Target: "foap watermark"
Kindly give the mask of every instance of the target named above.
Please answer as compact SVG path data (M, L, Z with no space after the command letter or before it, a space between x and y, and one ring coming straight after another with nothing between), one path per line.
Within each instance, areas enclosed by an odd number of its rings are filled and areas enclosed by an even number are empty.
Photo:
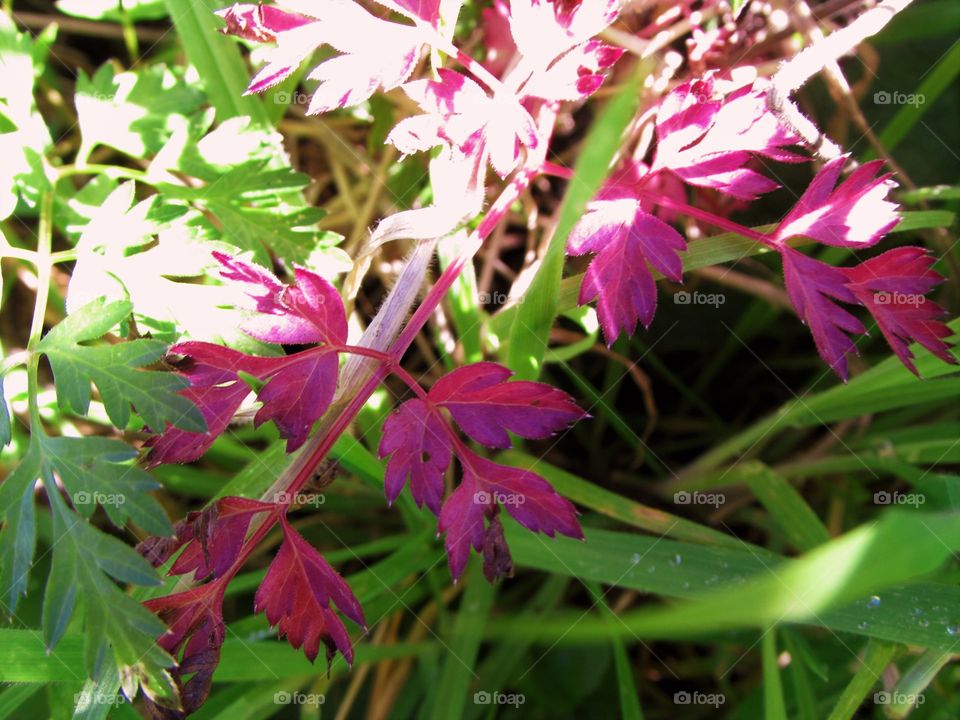
M713 493L678 491L673 495L674 503L682 505L709 505L716 508L725 503L725 495L721 493Z
M925 103L925 95L921 93L904 93L897 91L890 92L888 91L878 91L874 93L873 100L875 105L912 105L916 107Z
M681 691L674 694L673 699L674 704L681 705L699 705L710 706L717 708L725 703L725 695L721 693L705 693L697 691L692 692L686 691Z
M509 705L518 708L525 703L525 695L521 693L504 693L496 691L492 692L484 691L476 691L473 696L473 702L477 705Z
M479 303L485 305L505 305L510 298L508 294L500 291L493 291L491 292L478 292L477 297ZM522 298L516 302L522 302Z
M925 702L925 698L923 694L904 693L896 691L881 691L874 693L873 700L875 704L880 705L915 706L921 705Z
M309 506L316 507L325 504L325 495L317 493L289 493L284 491L276 494L273 501L278 504L289 505Z
M309 693L297 692L279 691L274 694L274 703L278 705L319 706L325 704L325 695L318 693Z
M874 300L878 305L907 306L919 307L925 303L927 299L924 295L908 293L883 291L874 294Z
M901 493L898 491L891 492L885 491L879 491L874 494L873 499L875 505L910 505L917 507L925 503L925 495L918 493Z
M72 494L72 500L75 507L97 504L105 506L121 507L126 503L126 498L124 494L116 493L105 493L97 491L79 491Z
M278 91L273 96L275 104L284 105L309 105L311 98L309 94L296 90L291 92L285 91Z
M509 505L519 506L525 504L525 496L517 493L510 493L478 491L474 494L473 498L474 504L488 505L492 503L496 503L504 506Z
M85 692L75 693L73 700L75 707L112 706L120 705L126 702L126 698L121 693L103 693L96 690L91 692Z
M674 304L682 305L711 306L717 308L725 303L725 295L721 293L704 293L697 291L679 291L673 294Z

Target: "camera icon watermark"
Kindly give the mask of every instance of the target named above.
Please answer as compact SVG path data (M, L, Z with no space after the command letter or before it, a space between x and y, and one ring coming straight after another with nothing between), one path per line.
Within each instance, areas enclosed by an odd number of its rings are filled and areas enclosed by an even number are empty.
M707 505L717 508L726 502L725 494L719 493L709 493L697 492L679 491L674 494L673 498L674 504L685 505Z
M477 705L509 705L518 708L525 703L525 695L521 693L509 693L481 691L476 691L473 696L473 702Z
M699 705L710 706L717 708L725 703L725 695L721 693L704 693L697 691L692 692L686 691L680 691L674 694L673 699L674 704L679 705Z
M875 105L912 105L916 107L926 102L925 95L921 93L913 94L909 94L896 91L891 92L887 91L878 91L874 93L873 100Z
M924 704L925 698L923 694L909 694L896 691L880 691L873 694L873 702L878 705L917 706Z
M901 493L898 491L891 492L885 491L877 491L872 498L875 505L910 505L917 507L924 504L926 500L925 495L918 493Z
M495 503L505 506L509 505L520 506L526 502L526 498L523 494L515 493L510 493L478 491L473 495L473 503L481 505L489 505Z
M688 305L709 306L717 308L724 304L726 299L724 294L720 293L704 293L697 291L692 292L684 291L679 291L673 294L674 303L678 305Z
M325 695L318 693L311 693L279 691L274 694L274 704L279 705L294 705L316 707L325 704Z
M283 505L291 505L317 507L325 503L325 495L317 493L289 493L284 491L276 494L274 497L274 502Z
M97 491L77 491L71 496L74 507L86 506L91 504L104 506L121 507L126 503L126 495L118 493L105 493Z

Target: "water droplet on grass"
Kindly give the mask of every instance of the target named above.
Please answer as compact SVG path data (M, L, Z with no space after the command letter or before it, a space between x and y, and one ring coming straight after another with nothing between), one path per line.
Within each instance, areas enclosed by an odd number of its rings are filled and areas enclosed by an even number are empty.
M876 595L872 595L869 599L867 603L868 608L875 608L880 606L881 602L881 598Z

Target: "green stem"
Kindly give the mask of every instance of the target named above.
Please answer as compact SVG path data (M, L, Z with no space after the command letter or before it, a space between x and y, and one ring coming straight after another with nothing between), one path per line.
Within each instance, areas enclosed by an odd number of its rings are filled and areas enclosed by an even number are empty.
M35 254L35 262L37 270L37 286L34 310L27 348L30 355L27 367L28 375L28 384L29 410L32 432L39 432L42 427L38 404L39 388L38 375L40 355L35 351L42 337L46 307L48 302L52 270L52 234L54 194L54 188L52 187L42 195L39 219L37 250Z
M66 165L56 168L57 180L78 175L97 175L102 174L114 179L119 178L137 180L143 182L149 182L146 172L134 169L112 165L79 163L74 165Z

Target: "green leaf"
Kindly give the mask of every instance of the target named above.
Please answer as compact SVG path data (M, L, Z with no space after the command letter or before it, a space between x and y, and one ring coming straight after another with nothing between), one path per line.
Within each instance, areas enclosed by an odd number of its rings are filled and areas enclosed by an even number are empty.
M919 656L899 680L890 694L890 707L886 709L888 717L897 718L906 718L923 700L923 693L940 672L953 658L952 653L938 649L928 650Z
M937 185L904 192L900 194L900 198L904 203L913 204L929 201L952 200L960 199L960 186Z
M638 693L629 659L624 642L620 637L612 637L611 643L614 659L618 693L620 700L620 717L626 720L642 720L643 716ZM611 626L617 622L616 616L610 609L604 598L605 594L598 583L585 583L595 605L600 608L599 614L606 620L607 624Z
M510 329L506 363L522 379L534 379L538 376L548 345L549 333L558 312L567 308L559 307L558 297L568 235L585 211L587 205L599 189L607 176L610 165L621 145L621 135L634 116L639 100L640 83L647 72L642 63L593 124L577 160L573 176L569 182L557 224L536 274L518 307Z
M105 145L137 158L145 158L158 152L175 132L185 131L188 116L199 108L203 100L202 94L164 65L151 65L139 70L116 73L113 64L104 64L91 78L81 70L77 80L75 100L82 141L76 164L83 164L97 146Z
M71 16L93 20L112 22L120 22L122 17L120 10L120 0L57 0L56 6L59 11ZM166 17L166 11L163 0L122 0L123 10L132 22L139 22L149 20L158 20Z
M89 519L98 503L103 507L111 521L118 527L123 527L129 518L153 535L170 535L172 530L163 508L148 492L161 486L147 472L127 462L137 457L137 450L119 441L97 437L73 438L43 438L44 450L69 493L74 506L80 514Z
M534 470L550 482L561 495L580 505L627 524L655 534L698 543L724 546L740 549L744 548L743 542L729 535L689 520L633 501L565 471L531 455L515 450L499 453L498 460L510 466Z
M219 120L223 121L236 116L249 116L255 125L265 127L272 125L259 98L244 95L249 80L248 73L236 43L218 32L217 28L223 23L213 12L223 5L193 0L166 0L166 6L185 48L190 62L195 66L204 85L205 91L215 109Z
M168 196L181 196L205 205L221 223L225 240L252 253L259 263L268 264L271 250L287 260L308 265L328 278L349 268L349 259L345 252L334 246L343 238L335 233L317 230L317 223L327 214L320 208L303 206L299 192L310 183L308 177L289 168L270 169L265 161L252 161L236 167L199 190L162 186Z
M109 656L107 651L111 648L125 679L125 693L131 698L141 682L155 689L160 685L171 685L164 669L174 662L154 641L165 631L165 624L116 585L111 578L121 582L156 585L160 580L153 568L134 550L121 541L94 528L68 509L57 492L50 495L53 524L53 563L43 610L45 643L49 649L58 643L74 610L77 594L82 595L86 637L84 655L87 671L93 673ZM76 582L68 584L52 575L56 572L68 572L70 567Z
M108 415L117 428L125 429L130 419L130 405L134 406L150 427L162 430L166 422L191 432L201 432L206 428L203 416L190 400L178 394L188 383L174 373L145 371L140 369L159 360L165 353L166 345L158 341L141 339L110 345L87 345L81 344L101 337L130 314L132 304L124 301L107 302L103 298L93 301L71 314L48 333L38 346L38 350L47 356L52 366L60 406L85 415L89 406L92 382L97 385Z
M39 437L34 434L25 454L16 468L0 485L0 520L4 521L0 532L0 592L5 614L10 615L14 612L21 596L25 595L36 544L36 526L33 490L36 480L45 471Z
M0 135L0 203L0 219L8 217L14 210L19 199L31 207L36 206L41 191L49 186L40 160L51 143L50 133L42 116L37 112L34 97L35 80L43 71L50 45L57 31L53 25L33 40L28 33L20 33L10 17L0 12L0 71L3 75L3 81L0 85L0 114L4 119L5 130Z
M3 375L0 375L0 447L8 445L11 440L11 423L10 414L4 394L3 383Z

